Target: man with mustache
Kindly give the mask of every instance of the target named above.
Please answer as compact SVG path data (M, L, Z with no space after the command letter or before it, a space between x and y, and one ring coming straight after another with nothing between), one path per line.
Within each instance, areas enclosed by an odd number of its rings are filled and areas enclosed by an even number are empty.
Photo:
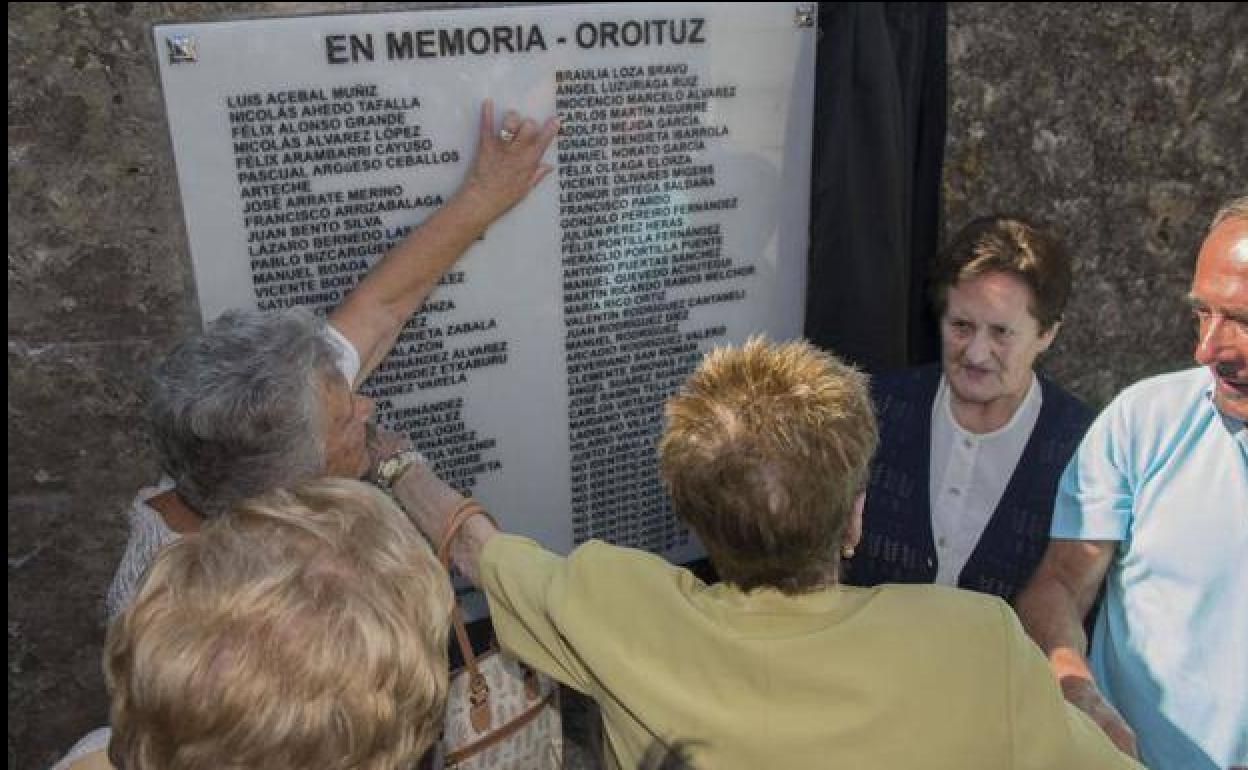
M1138 755L1149 768L1197 770L1248 766L1248 538L1248 201L1248 196L1235 199L1217 213L1201 248L1189 297L1200 331L1194 357L1201 367L1151 378L1126 389L1097 418L1062 477L1055 506L1050 545L1035 575L1016 603L1026 629L1044 650L1068 700L1086 710L1123 750ZM1081 620L1104 583L1106 591L1089 654Z

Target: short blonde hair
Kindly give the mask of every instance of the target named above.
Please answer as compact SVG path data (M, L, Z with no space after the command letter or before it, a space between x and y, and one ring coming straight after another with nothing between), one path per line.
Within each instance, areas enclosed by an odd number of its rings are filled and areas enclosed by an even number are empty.
M739 348L720 348L711 352L666 406L667 425L659 446L661 471L678 516L698 533L721 577L745 590L764 585L792 593L822 585L837 562L837 551L857 495L865 489L869 462L879 440L865 375L802 340L774 345L757 336Z
M357 481L327 478L254 498L164 550L154 562L131 605L109 629L104 659L114 733L110 754L128 770L356 768L374 770L408 767L416 762L438 734L447 691L447 634L453 597L447 575L420 534L383 492Z

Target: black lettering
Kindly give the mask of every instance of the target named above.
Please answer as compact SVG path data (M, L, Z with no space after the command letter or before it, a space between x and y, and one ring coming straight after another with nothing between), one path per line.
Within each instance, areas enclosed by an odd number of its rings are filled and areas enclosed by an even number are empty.
M420 30L417 34L418 57L422 58L428 58L437 56L436 39L432 30Z
M457 28L452 30L439 30L439 48L444 55L453 56L462 55L465 51L464 34L462 29Z
M701 18L695 18L690 20L693 26L690 36L690 42L693 43L703 44L707 41L702 37L701 32L705 22L705 20Z
M592 48L596 46L597 40L597 29L593 23L587 22L583 22L576 27L575 33L577 45L582 48Z
M499 54L504 47L507 52L514 53L515 49L512 42L513 29L508 27L497 26L493 28L494 36L494 52Z
M640 23L636 21L628 21L623 24L621 28L621 39L626 46L635 46L641 43L642 39L642 27Z
M609 42L612 47L618 47L619 43L617 39L618 26L615 22L607 21L600 24L600 35L602 43L602 47L606 47Z
M477 27L472 29L468 32L467 41L467 45L470 52L477 55L484 54L490 51L491 47L491 41L489 31L483 28Z
M369 61L374 61L374 53L373 38L371 33L366 33L362 40L359 36L353 35L350 36L351 44L351 55L352 61L360 61L361 57Z
M344 42L347 37L344 35L329 35L325 37L327 59L330 64L343 64L348 63L345 53L347 48Z
M387 57L390 59L409 59L413 58L413 39L411 31L405 31L400 36L393 32L387 32L386 36L387 46Z

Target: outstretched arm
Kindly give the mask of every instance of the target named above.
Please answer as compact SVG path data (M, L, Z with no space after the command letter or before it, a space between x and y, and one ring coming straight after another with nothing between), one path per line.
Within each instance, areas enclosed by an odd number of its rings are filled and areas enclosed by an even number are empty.
M1137 757L1135 734L1114 707L1104 699L1095 683L1086 658L1087 641L1083 620L1093 603L1106 574L1117 544L1113 541L1055 540L1050 544L1034 576L1016 601L1016 608L1025 629L1045 654L1067 700L1088 714L1121 750L1133 757Z
M355 386L367 378L393 346L404 324L434 289L443 274L492 223L528 194L553 168L540 160L558 131L558 120L552 117L541 126L510 111L503 120L515 138L505 142L495 128L493 104L488 98L482 106L476 157L465 181L448 201L385 255L330 316L331 323L352 343L360 355L361 367Z
M436 550L439 546L450 518L468 500L442 481L424 462L415 462L393 484L391 492L409 517L431 542ZM479 562L485 542L499 531L485 515L472 515L459 529L451 544L449 552L452 565L473 584L479 586Z

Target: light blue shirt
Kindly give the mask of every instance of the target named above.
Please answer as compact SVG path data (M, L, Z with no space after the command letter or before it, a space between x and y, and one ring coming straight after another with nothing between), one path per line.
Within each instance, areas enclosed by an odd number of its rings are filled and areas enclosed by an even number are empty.
M1150 378L1123 391L1095 421L1061 478L1051 530L1053 539L1120 540L1107 576L1106 597L1097 620L1089 661L1099 686L1136 732L1143 762L1155 770L1202 770L1248 764L1248 440L1244 424L1220 414L1210 399L1214 380L1206 368L1199 368Z

